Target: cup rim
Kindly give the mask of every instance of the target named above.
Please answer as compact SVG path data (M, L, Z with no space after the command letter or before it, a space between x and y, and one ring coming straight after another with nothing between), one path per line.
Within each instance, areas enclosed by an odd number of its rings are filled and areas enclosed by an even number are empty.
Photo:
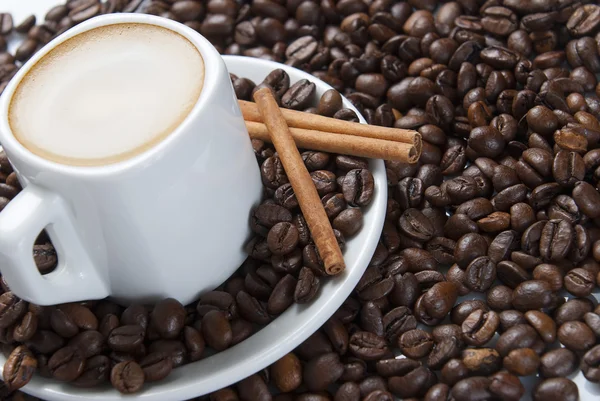
M218 92L219 73L226 73L226 68L220 55L210 42L196 31L178 22L152 15L119 13L99 16L90 19L68 30L51 41L47 44L22 66L6 88L0 99L0 142L9 155L26 165L33 166L39 170L84 177L87 179L107 177L137 169L142 169L159 158L166 151L176 143L181 135L189 129L191 124L208 105L208 100ZM150 148L134 156L118 162L97 166L81 166L58 163L44 158L30 151L16 139L8 121L8 110L14 94L23 79L34 66L53 49L68 40L90 30L102 27L127 23L144 24L165 28L181 35L190 41L199 51L203 60L204 68L204 81L200 95L193 108L181 123L177 126L173 132Z

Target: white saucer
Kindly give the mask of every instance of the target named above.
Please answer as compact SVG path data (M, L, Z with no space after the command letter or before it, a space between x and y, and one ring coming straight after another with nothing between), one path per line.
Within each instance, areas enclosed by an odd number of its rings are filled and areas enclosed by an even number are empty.
M243 342L227 350L200 361L175 369L167 379L158 383L145 385L142 391L134 395L124 396L108 385L98 389L80 389L57 381L35 376L23 391L48 401L94 400L108 401L134 398L149 401L171 401L188 399L212 392L235 383L269 365L296 347L320 327L339 307L350 294L367 267L377 245L383 225L387 201L387 185L384 164L382 160L371 160L370 168L374 176L376 189L373 201L365 211L363 228L357 236L347 241L344 255L347 265L346 272L333 278L326 279L320 290L320 295L309 306L294 305L262 330ZM246 57L225 56L224 60L230 72L258 83L273 69L282 68L288 72L292 83L304 78L316 83L318 96L331 87L314 77L297 69L268 61ZM36 10L38 18L41 22L48 7L57 4L57 0L3 0L1 11L11 11L16 24ZM0 374L5 360L4 356L0 355ZM356 110L345 98L344 106Z

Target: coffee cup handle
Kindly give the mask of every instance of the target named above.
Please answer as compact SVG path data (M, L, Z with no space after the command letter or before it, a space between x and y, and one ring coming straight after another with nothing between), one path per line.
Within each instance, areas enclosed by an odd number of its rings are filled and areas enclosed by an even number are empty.
M18 297L38 305L49 305L93 299L100 299L110 295L107 281L93 264L84 247L73 224L74 218L65 201L60 195L38 186L29 184L5 208L0 214L0 270L10 288ZM33 259L32 250L35 241L42 229L46 229L51 237L58 255L58 265L54 271L42 277Z

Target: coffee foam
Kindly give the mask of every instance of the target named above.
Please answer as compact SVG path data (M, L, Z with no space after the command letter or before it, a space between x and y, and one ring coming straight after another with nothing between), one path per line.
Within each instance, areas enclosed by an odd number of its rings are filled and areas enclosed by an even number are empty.
M188 39L169 29L145 24L118 24L97 28L78 35L60 44L33 66L15 91L9 107L9 123L15 137L29 150L42 157L59 163L86 166L95 166L118 162L135 156L157 144L175 130L189 114L200 96L204 80L204 62L198 50Z

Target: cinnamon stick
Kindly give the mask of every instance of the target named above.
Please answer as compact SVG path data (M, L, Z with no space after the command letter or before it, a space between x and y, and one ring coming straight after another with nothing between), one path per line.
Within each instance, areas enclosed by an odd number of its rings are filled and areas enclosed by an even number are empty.
M341 120L304 112L286 109L282 109L281 112L288 126L294 128L299 128L356 136L393 141L411 144L417 146L421 141L421 136L418 132L411 130L375 126ZM239 106L246 121L263 122L263 120L256 104L248 101L238 100Z
M269 88L261 88L255 92L254 99L258 110L270 134L271 140L278 154L290 183L293 189L320 256L324 263L325 271L331 275L338 274L345 269L345 263L334 233L315 186L297 148L288 126Z
M308 149L354 156L387 160L399 161L405 163L416 163L420 157L421 151L421 142L418 142L418 146L392 141L337 134L333 134L326 132L296 128L288 128L295 142L297 147ZM270 135L266 125L258 122L246 121L246 126L250 136L253 139L258 139L269 142L271 141Z

